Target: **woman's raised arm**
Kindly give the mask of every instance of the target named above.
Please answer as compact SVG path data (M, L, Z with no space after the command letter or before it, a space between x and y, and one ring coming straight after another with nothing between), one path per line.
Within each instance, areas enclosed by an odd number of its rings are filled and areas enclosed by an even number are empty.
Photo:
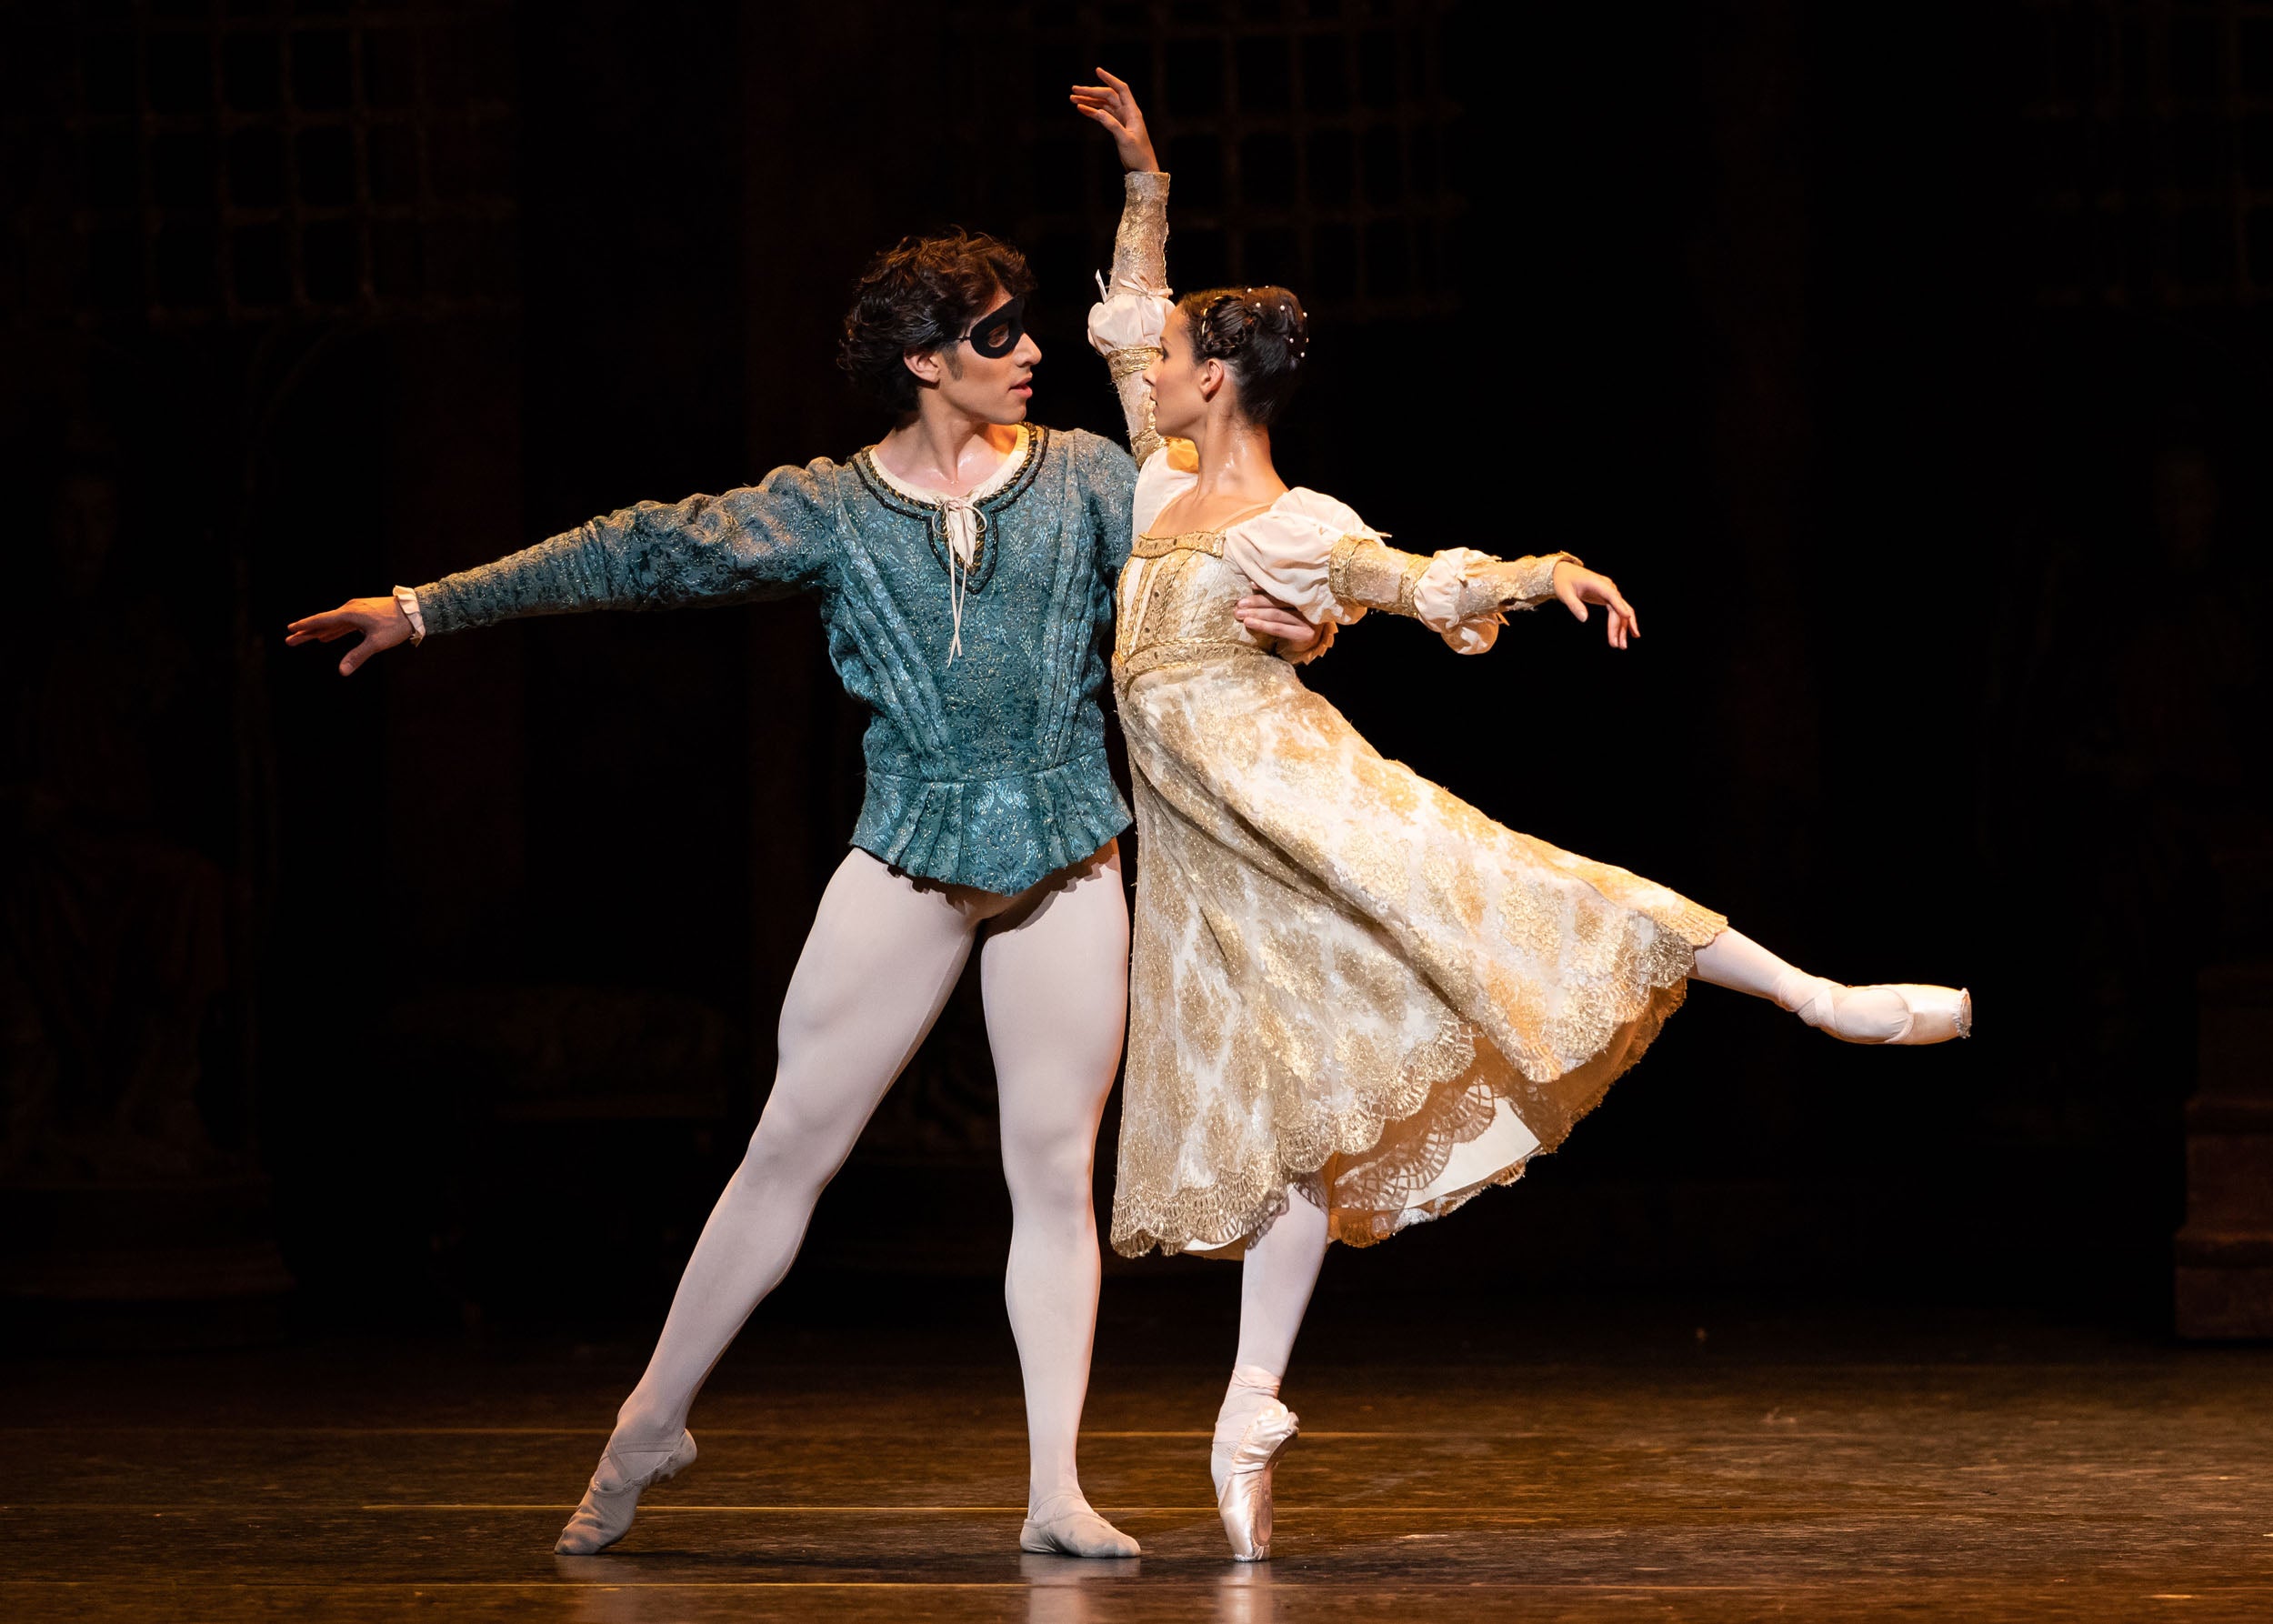
M1099 67L1104 85L1073 87L1070 98L1076 110L1111 133L1126 171L1124 209L1116 234L1113 270L1087 322L1090 343L1106 360L1123 406L1131 452L1140 466L1163 444L1153 424L1153 403L1142 373L1160 353L1160 333L1169 309L1165 256L1169 176L1159 171L1141 110L1126 84Z

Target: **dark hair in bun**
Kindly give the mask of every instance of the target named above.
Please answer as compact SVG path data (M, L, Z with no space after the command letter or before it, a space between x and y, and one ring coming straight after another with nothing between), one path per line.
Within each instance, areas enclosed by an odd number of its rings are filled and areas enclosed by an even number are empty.
M1267 427L1274 420L1296 388L1308 342L1307 316L1296 295L1280 286L1210 289L1186 295L1177 304L1188 321L1199 357L1221 359L1237 383L1241 411L1249 421Z

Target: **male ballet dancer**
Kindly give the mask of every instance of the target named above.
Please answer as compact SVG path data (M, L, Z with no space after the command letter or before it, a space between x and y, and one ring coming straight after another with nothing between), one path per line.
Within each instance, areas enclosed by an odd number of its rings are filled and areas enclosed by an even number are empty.
M847 461L778 468L755 487L616 511L498 562L292 623L288 644L362 636L339 662L344 675L395 645L521 616L814 595L840 680L873 711L865 741L867 788L850 851L826 888L781 1009L776 1078L747 1150L699 1237L654 1352L556 1549L576 1555L603 1550L629 1530L640 1492L696 1459L685 1423L696 1392L748 1316L789 1268L818 1195L926 1032L977 944L1014 1222L1005 1293L1024 1374L1031 1479L1022 1549L1097 1558L1135 1555L1138 1545L1092 1510L1078 1486L1075 1450L1092 1348L1100 1267L1090 1184L1096 1132L1124 1037L1129 929L1116 838L1131 818L1106 770L1101 709L1114 584L1129 547L1136 466L1122 448L1090 434L1041 429L1025 419L1040 349L1022 326L1031 277L1018 251L991 236L958 232L905 239L867 267L844 324L841 365L897 416L890 434ZM1249 628L1300 653L1317 635L1300 617L1257 598L1244 612ZM1157 240L1167 176L1147 172L1128 178L1129 206Z

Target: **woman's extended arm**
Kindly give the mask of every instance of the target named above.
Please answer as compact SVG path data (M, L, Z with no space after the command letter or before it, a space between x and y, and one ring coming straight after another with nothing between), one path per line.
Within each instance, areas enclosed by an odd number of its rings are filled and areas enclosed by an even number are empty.
M788 596L815 586L826 569L833 517L821 463L807 468L781 467L757 486L666 505L646 501L596 519L503 558L387 597L355 599L335 610L295 621L288 628L288 646L363 634L339 664L343 675L398 643L517 617L600 609L655 609L707 601L739 601Z
M1567 553L1501 560L1462 547L1427 556L1402 552L1368 535L1354 534L1340 538L1328 556L1328 584L1336 601L1354 607L1382 610L1420 619L1463 653L1487 650L1506 613L1558 598L1582 622L1589 617L1586 605L1597 602L1607 609L1607 640L1620 649L1639 631L1635 613L1609 578L1587 568Z
M1582 622L1589 602L1608 607L1608 641L1620 648L1637 629L1632 610L1612 582L1566 553L1504 561L1462 546L1424 556L1394 549L1347 504L1313 490L1297 487L1268 510L1224 532L1224 556L1258 589L1314 625L1349 624L1376 609L1419 619L1460 653L1481 653L1492 647L1506 613L1559 597Z
M1074 87L1070 98L1077 110L1111 132L1126 172L1124 206L1116 235L1114 262L1102 301L1092 308L1088 326L1090 342L1106 360L1124 409L1131 452L1140 466L1163 443L1153 424L1153 402L1142 373L1160 353L1159 334L1167 314L1169 292L1165 260L1168 175L1159 171L1140 108L1126 83L1099 67L1104 85Z

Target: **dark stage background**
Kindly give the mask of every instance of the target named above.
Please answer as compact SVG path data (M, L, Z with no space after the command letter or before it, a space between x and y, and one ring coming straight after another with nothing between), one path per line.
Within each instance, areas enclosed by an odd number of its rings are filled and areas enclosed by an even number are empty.
M0 449L11 520L1 1020L10 1300L44 1324L230 1325L648 1327L764 1097L777 999L859 798L858 730L804 606L559 619L439 640L342 683L325 652L281 647L287 618L486 559L624 503L735 485L882 432L832 369L835 326L861 258L901 232L956 221L1014 236L1042 274L1040 421L1114 430L1111 392L1078 334L1118 204L1111 148L1062 98L1100 60L1136 83L1174 175L1175 282L1285 280L1313 304L1316 369L1279 442L1284 472L1344 497L1410 548L1573 549L1635 597L1649 636L1621 657L1557 612L1515 624L1490 657L1461 662L1415 625L1374 621L1314 674L1375 742L1517 827L1672 883L1803 966L1842 978L1967 982L1981 1035L1933 1052L1851 1050L1708 988L1565 1151L1459 1217L1328 1268L1331 1292L1590 1289L2000 1304L2167 1324L2201 972L2247 981L2273 878L2262 733L2273 230L2273 8L2248 3L1440 6L1417 0L957 6L62 0L10 7L0 62L6 221ZM829 1197L780 1315L823 1314L845 1287L992 1275L1006 1236L982 1022L966 986ZM1230 1273L1155 1260L1109 1279L1176 1278L1229 1302Z

